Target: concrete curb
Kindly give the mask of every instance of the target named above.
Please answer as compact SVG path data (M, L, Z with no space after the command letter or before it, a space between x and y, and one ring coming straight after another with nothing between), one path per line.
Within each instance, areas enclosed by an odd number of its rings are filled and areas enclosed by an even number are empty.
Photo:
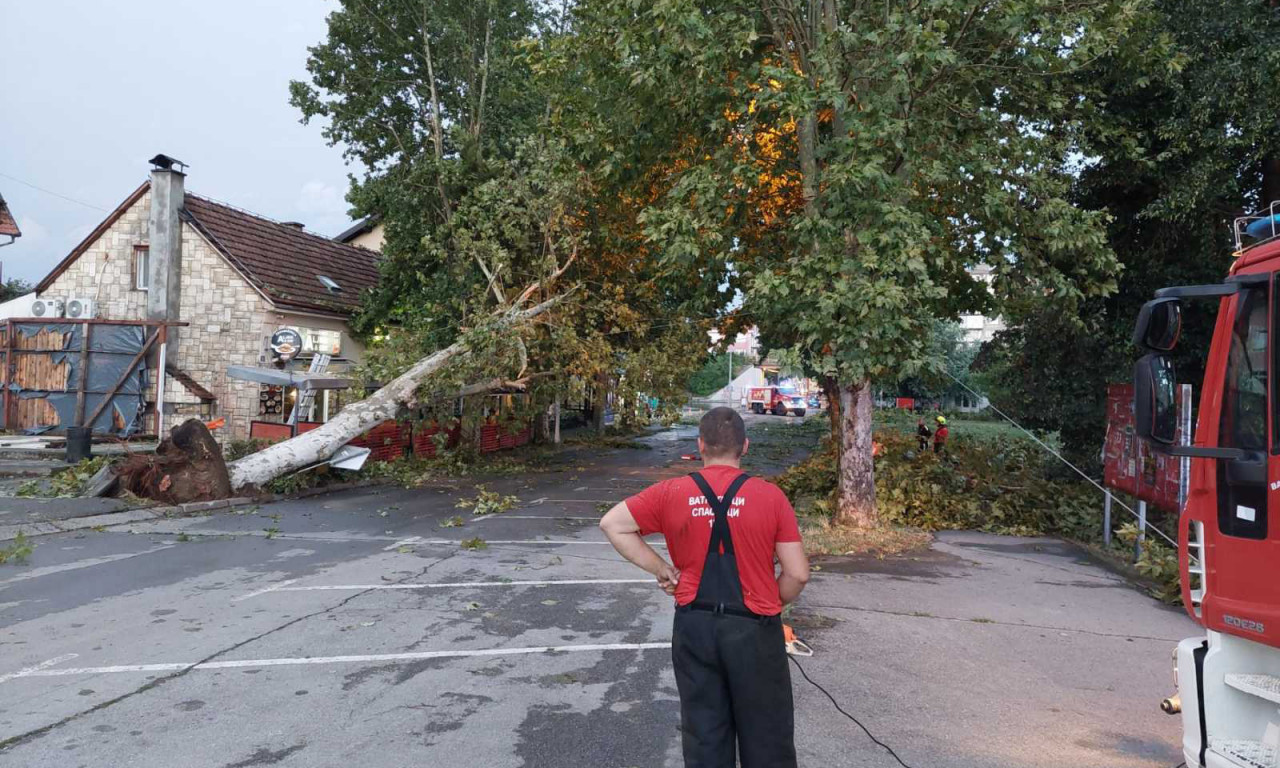
M335 492L385 484L382 480L367 479L306 489L293 494L263 494L256 497L242 497L169 506L145 507L64 520L9 524L0 526L0 542L14 540L19 532L31 537L95 528L105 528L156 519L167 519L200 515L223 510L229 510L322 495Z
M258 505L262 501L246 497L235 498L205 502L195 502L182 505L140 508L56 521L48 521L0 526L0 542L15 539L19 532L31 537L96 528L104 528L151 520L195 516L210 512Z

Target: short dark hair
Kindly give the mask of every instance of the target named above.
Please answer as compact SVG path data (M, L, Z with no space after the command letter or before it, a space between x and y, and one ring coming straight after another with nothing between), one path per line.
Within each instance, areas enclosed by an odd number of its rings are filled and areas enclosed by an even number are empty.
M742 455L746 440L745 424L742 418L734 409L722 406L711 409L702 418L699 425L699 436L703 443L704 454L717 458L731 457L736 458Z

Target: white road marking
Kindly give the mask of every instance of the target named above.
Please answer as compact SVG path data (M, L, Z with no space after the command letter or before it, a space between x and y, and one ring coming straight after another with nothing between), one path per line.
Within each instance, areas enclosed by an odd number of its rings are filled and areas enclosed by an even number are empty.
M270 592L331 591L395 590L420 590L464 588L533 586L537 587L569 585L620 584L654 584L654 579L589 579L571 580L560 580L492 581L462 582L450 582L419 584L408 583L400 584L307 585L301 586L279 586L271 590L264 590L243 596L241 600Z
M271 592L276 591L298 581L298 578L281 581L259 590L235 598L231 601L237 602Z
M610 541L574 540L494 540L484 539L485 543L492 545L502 544L507 545L523 545L527 544L556 546L569 545L598 545L611 546ZM462 541L439 539L429 539L421 541L422 544L437 545L460 545ZM649 541L650 546L659 547L665 547L666 543L658 541Z
M20 672L13 676L28 677L52 677L123 673L166 672L190 670L207 670L326 664L408 662L432 659L482 657L555 653L666 650L672 646L669 642L652 643L625 643L483 649L338 656L235 660L198 663L167 663L75 668L47 668L54 660Z
M79 654L71 653L56 657L18 671L0 676L0 684L9 680L28 676L40 671L64 662L77 658Z
M57 573L86 568L120 561L150 554L171 548L176 545L171 544L151 548L140 552L119 554L100 557L77 561L60 565L48 566L33 569L16 576L0 581L0 587L10 584Z
M395 550L403 546L409 546L421 540L422 537L418 536L414 536L396 542L384 548L384 551L390 551Z
M590 516L550 515L524 515L505 513L497 514L479 516L472 519L473 522L478 521L501 518L512 519L537 519L560 520L576 520L597 522L602 518Z

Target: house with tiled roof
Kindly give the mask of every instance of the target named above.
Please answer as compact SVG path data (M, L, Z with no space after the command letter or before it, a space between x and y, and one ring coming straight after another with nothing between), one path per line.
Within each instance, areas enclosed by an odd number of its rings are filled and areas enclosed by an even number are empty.
M2 196L0 196L0 238L7 238L7 240L0 241L0 246L8 245L14 242L21 234L16 221Z
M150 179L134 190L35 287L39 298L79 300L101 320L165 320L186 324L170 330L163 409L175 417L226 418L223 438L246 438L253 420L283 421L290 415L292 391L228 376L229 367L270 365L269 339L280 328L294 328L303 337L303 352L292 365L303 370L314 355L330 356L329 372L340 372L359 362L364 348L351 332L349 320L378 278L378 253L306 231L300 222L280 222L187 191L181 164L157 155ZM301 420L324 421L330 413L328 394L317 399Z
M361 219L346 230L338 235L334 239L340 242L358 246L380 252L385 242L385 227L379 215L373 215Z

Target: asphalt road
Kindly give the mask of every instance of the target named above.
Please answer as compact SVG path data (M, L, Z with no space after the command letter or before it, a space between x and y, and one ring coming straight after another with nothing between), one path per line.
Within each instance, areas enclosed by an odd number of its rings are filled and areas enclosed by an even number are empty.
M441 528L472 488L366 489L266 506L254 512L152 522L121 529L41 537L28 566L0 566L0 766L360 766L364 768L447 765L453 768L519 766L679 767L678 703L669 661L671 603L615 554L594 526L599 507L660 478L688 471L689 430L656 435L652 450L612 450L552 472L494 481L490 487L519 495L522 506L504 514ZM1056 541L952 533L914 557L824 561L793 617L816 653L803 669L914 768L1097 766L1166 768L1177 762L1177 720L1158 713L1157 702L1171 691L1169 650L1196 627ZM801 766L889 766L897 764L798 675L793 677ZM488 547L469 551L458 543L477 536ZM772 420L752 420L757 435Z

